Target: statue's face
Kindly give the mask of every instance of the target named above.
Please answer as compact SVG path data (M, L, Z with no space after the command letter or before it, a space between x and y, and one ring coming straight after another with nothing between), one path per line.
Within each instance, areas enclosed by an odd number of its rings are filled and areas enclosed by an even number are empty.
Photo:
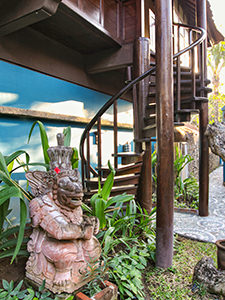
M70 175L66 174L63 176L58 177L57 183L58 187L57 193L58 197L58 199L61 205L69 206L69 207L73 208L80 205L80 201L82 200L83 194L82 185L79 179L79 175L76 169Z

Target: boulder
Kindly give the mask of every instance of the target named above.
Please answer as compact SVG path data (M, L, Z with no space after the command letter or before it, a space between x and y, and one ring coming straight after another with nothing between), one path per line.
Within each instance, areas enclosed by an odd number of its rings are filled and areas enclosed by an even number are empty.
M218 269L214 266L214 260L210 257L203 257L196 265L194 269L193 280L193 282L197 282L201 284L206 288L208 292L225 296L225 271L216 270Z
M212 124L209 124L205 133L206 136L208 137L209 145L213 153L219 156L225 161L225 123L216 123Z

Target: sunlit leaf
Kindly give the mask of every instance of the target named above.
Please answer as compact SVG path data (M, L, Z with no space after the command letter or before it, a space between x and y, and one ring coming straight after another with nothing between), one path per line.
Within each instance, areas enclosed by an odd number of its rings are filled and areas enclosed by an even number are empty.
M41 139L42 147L44 158L45 163L48 164L49 164L50 160L47 151L49 147L48 139L46 131L44 126L42 122L40 121L35 121L32 126L29 133L28 139L28 143L29 143L33 130L36 124L40 125L39 126L40 133Z
M17 255L19 251L23 241L24 236L24 232L26 224L27 212L27 208L25 203L23 199L20 199L20 221L19 232L17 242L16 248L15 248L13 256L11 262L12 263Z
M63 130L64 138L64 146L69 147L71 142L71 128L70 126L68 127Z

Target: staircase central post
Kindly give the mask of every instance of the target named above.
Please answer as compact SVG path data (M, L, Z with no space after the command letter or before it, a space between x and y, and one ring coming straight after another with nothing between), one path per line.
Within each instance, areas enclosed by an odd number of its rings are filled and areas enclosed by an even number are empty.
M174 158L173 154L174 144L174 126L173 81L173 66L172 35L172 0L155 0L156 8L156 75L157 119L157 136L158 150L157 173L157 209L156 232L156 267L168 268L172 265L173 251L173 203L174 195L173 162Z
M208 140L205 134L206 129L208 124L208 102L204 102L200 104L199 125L199 130L200 134L199 137L200 141L199 154L199 216L208 216L208 208L209 186L209 157ZM200 51L199 55L200 61L201 83L201 87L205 87L205 82L207 78L207 37L204 42L200 46ZM202 28L207 29L207 5L206 0L197 0L197 25ZM207 97L207 93L201 90L201 97Z

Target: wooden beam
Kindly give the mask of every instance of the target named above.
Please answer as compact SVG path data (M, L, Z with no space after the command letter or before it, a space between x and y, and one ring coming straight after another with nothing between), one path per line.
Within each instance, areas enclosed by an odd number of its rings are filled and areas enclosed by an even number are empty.
M61 0L38 0L40 1L34 0L12 0L10 1L6 0L1 3L0 10L0 36L6 35L38 22L47 18L55 14Z
M72 124L88 124L91 120L91 118L87 118L69 115L66 115L53 113L38 111L28 109L24 109L12 107L0 106L0 116L4 117L17 118L23 119L42 120L46 120L58 122L66 122ZM102 119L101 124L103 127L107 127L114 128L114 122ZM122 123L118 123L118 128L123 129L132 130L133 126L130 124Z
M119 50L108 50L85 56L86 66L87 73L92 74L96 74L108 71L115 70L127 67L128 66L133 64L133 43L129 43L131 44L126 44L122 46Z
M174 196L173 161L174 125L173 114L174 116L173 99L173 81L172 38L172 0L158 0L155 2L156 6L156 83L157 91L156 95L157 103L157 138L158 150L157 154L158 158L157 163L157 209L156 232L156 267L167 268L172 265L173 251L173 202Z
M48 38L43 34L29 27L28 27L14 33L0 38L0 59L9 62L58 78L110 95L112 95L124 87L125 70L122 69L94 75L90 75L86 73L84 61L85 61L84 56L80 54L80 53L65 46L60 43ZM131 94L128 93L122 98L131 100Z

